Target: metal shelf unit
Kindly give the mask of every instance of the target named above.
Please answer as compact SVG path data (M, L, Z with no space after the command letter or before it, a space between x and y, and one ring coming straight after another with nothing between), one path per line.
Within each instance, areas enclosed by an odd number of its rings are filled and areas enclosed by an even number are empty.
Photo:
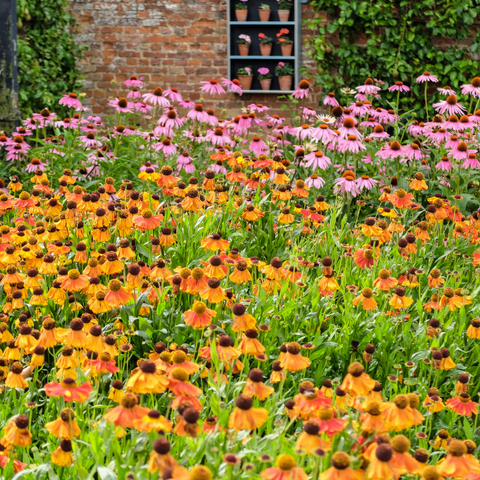
M276 0L247 0L248 13L247 21L236 21L235 6L240 0L227 0L227 28L228 50L228 79L237 79L237 72L239 68L251 66L253 70L253 82L250 90L244 90L244 93L260 93L280 95L292 94L293 90L280 90L278 78L275 74L275 68L279 61L283 61L292 65L294 69L292 88L300 82L301 53L301 6L302 0L293 0L293 4L288 21L284 22L279 21ZM289 36L293 43L292 56L283 56L280 45L276 43L276 35L282 28L288 28ZM271 56L262 56L260 52L258 33L262 33L274 39ZM271 90L262 90L257 71L260 67L268 67L272 76ZM248 56L240 56L237 41L240 34L248 34L252 40ZM265 3L270 4L272 10L269 22L263 22L259 20L258 11L259 6Z

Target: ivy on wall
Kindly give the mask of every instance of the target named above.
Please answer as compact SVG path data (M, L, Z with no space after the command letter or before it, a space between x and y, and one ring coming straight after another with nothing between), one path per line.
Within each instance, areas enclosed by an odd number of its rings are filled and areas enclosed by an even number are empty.
M346 96L342 98L341 87L362 85L367 77L378 78L390 85L397 81L403 81L412 89L409 95L401 95L406 108L422 108L423 87L415 83L415 79L425 71L430 71L440 79L440 86L448 85L456 89L462 84L470 82L473 76L479 73L479 63L471 56L480 50L480 34L475 32L474 21L480 22L480 0L364 0L360 1L342 0L311 0L316 12L314 19L308 22L308 27L317 33L309 42L311 53L318 67L317 84L324 86L327 92L333 89L342 103L346 103ZM390 101L395 97L392 92ZM328 18L324 19L326 11Z
M72 28L75 24L74 19L70 13L68 0L17 0L18 33L18 66L19 88L19 108L22 116L30 115L32 111L37 112L46 107L58 113L63 113L57 103L64 92L72 91L80 87L80 76L76 62L81 56L83 48L74 43Z

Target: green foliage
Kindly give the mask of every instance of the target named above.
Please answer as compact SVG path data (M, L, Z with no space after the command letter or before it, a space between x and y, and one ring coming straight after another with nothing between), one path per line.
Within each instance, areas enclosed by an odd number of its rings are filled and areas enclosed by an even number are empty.
M81 57L83 47L75 44L72 31L75 21L68 9L69 4L68 0L18 0L17 6L18 26L19 86L19 106L22 116L29 115L32 111L37 112L46 107L59 113L60 109L57 103L62 94L76 89L81 86L79 72L75 62Z
M316 12L328 12L328 24L323 24L323 15L317 15L307 25L312 30L318 32L308 43L312 47L311 53L318 66L317 83L329 90L347 86L362 85L367 77L377 77L390 85L400 80L409 85L412 90L408 95L402 95L405 106L420 108L423 87L415 83L415 78L427 70L438 76L442 85L449 85L456 89L460 84L468 83L478 71L478 62L472 59L472 53L480 51L480 34L475 35L471 48L462 47L468 37L472 37L471 28L480 13L480 0L419 0L415 1L401 0L354 1L346 0L311 0ZM389 94L386 99L393 100L395 94Z

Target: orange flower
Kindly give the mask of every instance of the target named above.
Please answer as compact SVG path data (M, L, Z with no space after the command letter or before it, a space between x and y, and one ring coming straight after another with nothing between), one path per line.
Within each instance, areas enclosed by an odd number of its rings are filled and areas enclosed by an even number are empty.
M255 329L248 329L244 332L244 336L240 343L238 347L242 352L244 354L258 355L265 352L265 348L257 339L258 335L258 331Z
M133 219L133 225L139 228L141 231L152 230L159 227L161 222L163 219L163 215L156 215L149 209L147 208L142 211L140 215L136 215Z
M143 360L139 365L139 367L133 370L131 375L126 385L126 390L129 392L144 394L149 393L160 393L166 390L169 381L163 376L157 372L157 368L154 362L150 360Z
M143 431L149 433L152 431L158 431L169 432L172 430L173 426L172 422L168 420L163 416L156 410L150 410L147 415L144 416L140 419L134 420L134 428L139 431Z
M71 378L67 377L61 383L53 382L45 385L45 392L47 396L62 397L68 402L78 402L83 403L90 395L92 388L90 384L86 382L81 385L77 386L76 382Z
M195 301L191 310L186 311L184 314L184 323L196 329L202 329L209 326L211 323L211 319L216 316L216 311L207 308L204 302L199 301Z
M267 409L263 408L252 408L253 404L253 400L251 397L241 394L235 401L235 407L229 418L228 427L235 430L254 430L262 426L267 420L269 413Z
M78 425L75 420L75 416L74 411L68 408L65 408L60 412L60 416L57 420L50 422L45 425L46 430L52 435L58 438L70 440L80 435L81 431Z
M233 320L231 328L235 332L239 332L244 331L248 329L254 329L256 324L255 318L251 315L246 313L246 307L242 304L238 303L233 305L232 309L233 313Z
M5 428L4 434L0 441L1 444L5 447L11 446L15 446L26 447L32 443L31 441L32 435L28 430L29 422L29 418L24 415L20 415L10 421Z
M244 389L242 393L249 396L258 398L260 401L264 401L267 398L274 392L274 388L267 386L263 383L264 376L262 370L256 368L251 370L250 371Z
M73 269L68 272L68 277L61 285L62 288L70 292L79 292L83 290L89 286L89 279L86 275L82 275L75 269Z
M374 433L378 434L387 433L389 430L381 411L381 405L379 401L369 400L362 408L363 412L360 417L360 421L362 430L368 433Z
M295 446L295 450L303 451L309 454L314 452L319 449L325 451L329 451L331 447L330 443L322 439L319 435L320 431L320 427L316 424L311 422L306 422L304 425L304 431L300 435L297 440Z
M413 412L409 404L409 398L405 395L397 395L393 402L387 402L382 405L383 414L386 421L392 430L399 431L410 428L415 424Z
M357 266L362 269L370 269L374 263L373 250L369 248L363 249L357 249L354 253L354 260Z
M331 460L331 467L324 472L320 474L319 480L359 480L363 478L363 471L359 470L354 470L350 468L350 458L348 454L343 452L337 452L332 455Z
M390 276L391 272L390 270L382 269L379 273L379 277L374 281L373 286L380 289L380 290L387 291L397 286L398 280Z
M375 381L366 374L363 366L357 362L353 362L348 368L348 372L341 385L340 384L340 389L354 396L359 396L366 397L371 390L375 387Z
M125 305L129 302L132 297L131 293L124 288L119 280L114 279L109 281L108 286L108 291L105 297L105 302L109 304L113 308L117 308L121 306Z
M372 289L368 288L364 288L359 296L352 301L353 305L357 306L361 303L362 303L364 312L365 311L372 310L376 308L377 306L377 302L372 298L373 294L373 293Z
M398 189L394 194L390 196L390 200L397 208L404 209L408 208L414 198L412 194L411 193L407 193L406 191L402 189Z
M364 478L368 480L391 480L397 477L395 468L392 464L391 460L393 456L393 451L389 444L381 444L376 447L375 453L369 465Z
M153 443L153 449L150 453L148 465L149 466L148 471L152 473L158 472L159 476L162 477L163 473L166 469L174 469L178 465L176 461L169 452L171 448L170 444L168 440L164 438L160 438Z
M467 448L463 442L458 440L452 439L447 448L447 456L437 467L438 472L445 477L464 478L471 473L478 471L478 466L470 459L466 456Z
M401 287L397 287L396 289L395 287L394 293L392 297L389 302L389 306L390 305L394 308L398 309L403 308L407 308L413 303L413 299L408 297L405 297L405 288Z
M292 456L287 454L283 454L278 457L276 461L276 467L272 467L262 471L260 475L262 479L269 480L308 480L308 475L300 468L296 466L295 460Z
M207 286L201 291L200 295L203 300L207 300L212 303L218 303L222 302L225 298L225 294L223 290L220 285L220 281L215 277L211 277L207 282Z
M414 190L419 191L423 190L424 191L428 190L428 187L425 181L425 177L423 173L422 172L418 172L414 175L414 179L409 184L410 188Z
M137 396L130 393L123 394L123 396L119 405L107 411L104 415L105 420L112 422L119 427L126 428L130 428L134 427L134 421L140 419L149 413L149 408L141 407L138 404Z
M301 346L296 342L292 342L286 345L287 351L286 353L280 362L280 367L290 372L294 372L306 369L310 366L311 360L305 357L300 354Z
M417 461L413 458L409 452L410 448L410 440L403 435L397 435L391 440L391 445L393 452L391 463L394 468L399 476L406 474L414 474L418 467Z
M470 417L474 414L477 415L478 411L477 407L478 403L471 401L470 396L466 393L462 393L458 396L447 400L446 405L449 409L460 415Z
M328 437L332 437L339 433L345 428L346 424L345 420L341 419L335 418L335 413L334 409L330 408L321 408L314 413L314 417L310 420L318 424L320 427L320 432L325 433Z
M230 243L226 240L222 239L221 233L216 233L204 239L200 242L201 247L207 250L218 251L227 251L229 247ZM206 272L208 276L211 273Z

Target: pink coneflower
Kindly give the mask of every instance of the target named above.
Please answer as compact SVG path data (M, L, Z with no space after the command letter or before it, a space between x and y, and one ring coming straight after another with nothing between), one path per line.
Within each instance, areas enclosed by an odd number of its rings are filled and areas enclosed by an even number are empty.
M371 154L368 154L361 158L361 161L366 164L372 165L373 163L373 162Z
M377 119L380 123L385 124L394 124L397 118L395 114L390 112L389 111L379 107L377 108L372 110L371 112L371 116Z
M325 124L320 124L319 127L315 129L313 136L316 139L326 145L336 139L338 135Z
M304 141L303 140L312 138L314 131L313 127L307 124L303 124L295 129L295 135L297 135L300 141Z
M207 110L206 111L207 117L206 123L211 126L214 127L216 127L219 123L218 119L215 115L215 114L214 110L210 109L209 109Z
M472 129L476 126L472 123L471 118L472 116L462 115L459 120L458 129L458 130L463 131L468 129Z
M393 159L402 156L403 153L401 144L397 141L395 140L390 143L386 145L383 146L382 149L377 152L377 156L383 159Z
M86 133L91 132L96 132L97 130L96 126L92 123L89 123L85 125L80 127L80 130Z
M407 128L408 133L413 136L422 136L424 132L425 125L422 123L420 123L417 121L412 122Z
M456 148L460 143L461 141L456 134L452 134L450 138L446 144L445 143L445 148L450 149Z
M59 100L59 105L62 105L68 107L66 108L71 108L78 109L82 108L82 104L81 103L79 99L78 101L78 95L74 93L69 93L71 94L66 95Z
M45 169L47 165L37 158L33 158L30 162L26 167L26 171L29 173L33 173L40 169L40 170L45 171Z
M138 112L145 114L152 110L154 108L144 102L135 102L134 105L134 109L137 113Z
M158 122L159 126L165 127L171 129L175 128L176 129L180 128L183 124L183 120L179 118L175 110L171 109L167 111L167 113L161 116Z
M475 169L480 168L480 163L477 159L475 153L472 153L468 155L468 156L464 161L462 165L462 168L467 169Z
M218 83L215 79L211 79L210 81L206 81L200 82L204 85L200 88L201 91L205 91L206 92L210 95L220 94L224 94L225 93L225 89L220 85Z
M11 135L16 136L18 135L24 137L33 135L33 133L32 131L25 127L17 127L17 130Z
M68 118L63 119L65 120L61 120L55 121L53 123L54 127L61 128L61 127L65 128L76 129L78 126L78 120L73 118L72 119Z
M170 139L166 138L161 142L154 145L154 148L157 152L160 151L166 156L168 156L172 155L176 153L176 149L175 145L173 145Z
M418 144L414 143L412 143L412 144L404 146L402 149L403 156L404 156L406 160L420 160L424 158L424 156Z
M378 183L378 181L372 178L371 178L367 175L363 175L357 179L356 182L358 189L359 194L362 190L370 190L375 187Z
M101 118L102 117L98 116L91 115L87 117L87 121L90 122L97 124L98 125L96 126L101 125Z
M96 140L96 137L94 132L89 132L84 136L79 136L78 139L79 140L84 144L86 148L99 148L103 145L100 141Z
M355 103L350 104L349 109L352 113L354 115L360 117L362 117L370 114L372 107L371 103L368 101L358 101Z
M323 102L324 105L329 105L327 106L335 107L339 105L338 101L336 100L335 95L333 92L329 92L327 96L325 98Z
M168 99L163 95L163 91L160 87L156 87L152 93L148 93L143 95L144 102L148 103L154 106L170 107L170 103Z
M32 116L35 121L38 122L39 126L43 128L44 127L50 125L57 116L57 114L53 112L50 112L48 109L44 108L46 109L42 109L40 113L34 113Z
M172 87L172 88L165 90L164 94L163 95L167 98L173 102L177 101L182 103L183 99L183 98L176 87Z
M368 119L360 124L360 126L366 128L366 127L370 128L374 128L375 126L379 125L379 122L374 119L376 118L370 117Z
M367 96L365 94L358 92L354 97L356 101L363 101L367 100ZM376 98L380 96L378 95L374 96L376 97Z
M116 98L115 100L111 100L108 104L108 105L113 107L120 113L132 113L133 104L134 103L128 102L126 98L120 97L122 98Z
M306 119L310 119L317 116L316 112L313 108L307 107L303 107L302 110L302 117Z
M406 92L410 91L409 87L408 87L402 83L404 82L398 81L396 83L388 88L388 91L395 91Z
M323 187L325 183L325 180L317 175L315 174L310 175L305 181L305 184L311 188L315 188L319 189Z
M461 92L464 96L465 95L469 94L476 98L480 97L480 78L478 77L474 77L471 82L470 84L466 84L461 86Z
M450 132L449 134L444 128L441 128L436 131L430 132L426 132L425 134L429 140L436 144L439 144L448 140L450 136Z
M152 163L148 161L141 167L140 168L140 172L146 171L147 169L151 169L154 171L155 171L160 167L156 164L150 164Z
M453 164L449 159L449 158L445 156L444 155L438 163L437 163L435 167L440 170L449 172L449 171L453 169Z
M207 121L208 119L208 114L204 111L204 107L200 104L196 104L193 109L188 112L187 114L187 118L203 123Z
M315 152L312 152L304 156L304 164L305 166L314 170L318 169L325 170L331 165L331 161L329 157L325 156L323 152L319 151Z
M247 106L250 110L251 111L256 111L260 113L269 110L269 107L266 106L262 104L251 104Z
M179 167L179 173L182 169L188 174L192 174L196 169L193 163L189 162L191 163L183 164L180 169Z
M439 81L437 77L436 76L431 74L429 71L425 71L423 74L418 77L417 77L416 81L417 83L432 82L436 83Z
M27 128L31 130L36 130L36 129L38 125L38 121L37 121L33 118L28 118L23 121L23 125Z
M249 150L254 153L257 157L262 154L268 153L269 149L265 142L259 137L258 136L254 136L249 146Z
M355 135L359 140L363 139L363 135L355 128L356 122L354 119L350 118L346 118L343 122L343 126L339 129L340 135L343 139L347 138L350 135Z
M374 131L370 134L368 138L384 140L384 139L388 139L390 136L384 129L382 125L378 124L374 127Z
M348 135L346 139L339 140L337 148L339 152L343 153L347 151L354 153L359 153L359 152L367 149L358 139L356 135Z
M28 154L29 147L25 142L21 143L18 143L18 142L13 145L6 147L6 150L8 153L6 157L6 161L13 161L20 160L23 156Z
M472 150L468 149L468 144L462 141L458 144L458 145L448 152L448 155L456 160L465 160L468 156L468 155L476 153L477 150Z
M169 137L169 138L174 136L174 133L173 128L160 125L154 128L153 134L157 137Z
M128 89L129 88L133 87L140 88L143 86L143 77L138 78L136 75L131 75L129 79L124 82L124 87L125 85Z
M218 127L213 130L208 130L205 139L211 143L216 146L223 146L231 143L230 137L224 128Z
M141 97L141 94L137 88L133 88L127 95L127 99L136 99Z
M355 87L357 88L355 89L362 94L369 95L376 95L381 89L381 88L374 85L374 81L370 78L366 78L364 85Z
M195 107L195 103L193 101L187 100L183 100L183 101L179 103L179 106L187 109L191 109Z
M242 96L243 92L240 83L238 79L230 80L226 78L222 77L221 82L222 80L222 84L227 88L231 88L230 89L231 92L236 93L240 96Z
M450 116L447 121L443 124L444 128L457 131L462 129L461 125L459 124L459 120L457 116L458 115L450 115Z
M463 115L466 109L462 105L458 103L456 95L452 94L448 96L446 100L443 100L433 105L439 114L447 113L449 116L454 114Z
M347 170L341 177L335 180L333 189L335 194L341 193L342 194L349 194L356 198L359 192L354 173L349 170Z
M302 99L307 97L310 89L310 83L306 80L301 80L298 87L296 87L294 92L292 96L297 99Z
M227 174L227 169L220 163L216 163L210 166L211 171L212 169L216 174L225 175Z
M186 151L183 151L176 160L177 164L181 165L185 165L192 162L194 160L188 155L190 154Z
M238 126L242 129L247 129L251 126L252 120L249 116L248 114L242 114L239 119L238 124Z
M281 125L283 124L284 118L282 118L277 115L273 115L271 116L267 115L266 118L267 121L274 126Z
M450 95L456 95L455 91L449 86L443 86L445 87L440 87L436 89L443 95L449 96Z

